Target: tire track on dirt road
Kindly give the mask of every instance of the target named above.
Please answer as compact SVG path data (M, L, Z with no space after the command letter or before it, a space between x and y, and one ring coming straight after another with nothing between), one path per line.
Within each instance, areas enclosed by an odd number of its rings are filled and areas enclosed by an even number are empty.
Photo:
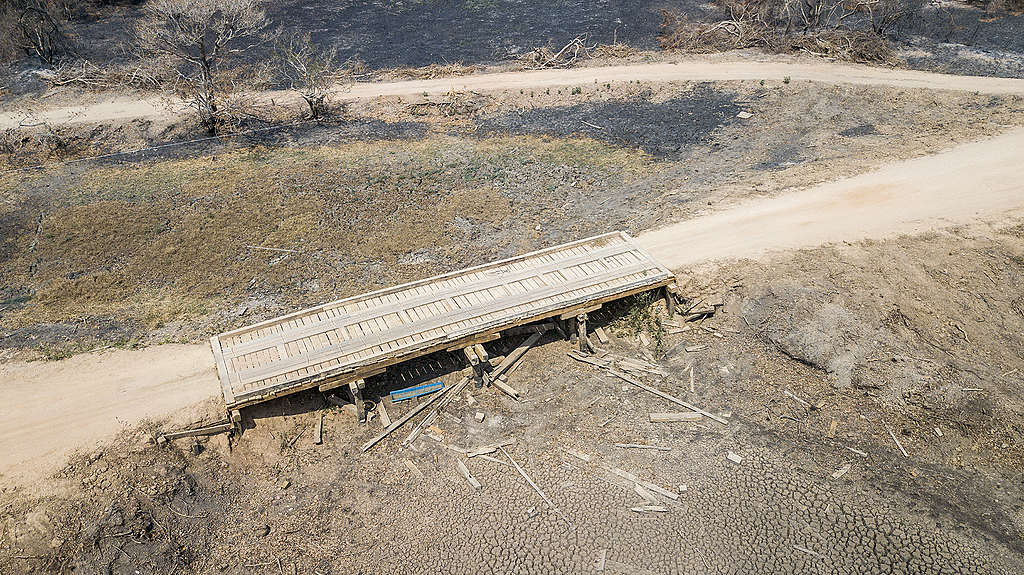
M995 95L1024 94L1024 79L950 75L919 71L827 62L801 63L757 62L714 62L693 60L689 61L620 65L600 67L485 73L434 79L354 84L349 90L334 89L333 96L346 99L370 99L382 96L415 96L444 94L452 89L481 92L600 83L634 81L658 82L677 81L797 80L836 84L867 85L973 92ZM17 128L22 125L48 123L53 125L121 122L142 119L171 118L188 110L188 106L181 100L164 96L138 97L125 96L76 106L30 109L18 109L0 113L0 129ZM301 100L294 92L268 91L252 94L257 103L301 106Z

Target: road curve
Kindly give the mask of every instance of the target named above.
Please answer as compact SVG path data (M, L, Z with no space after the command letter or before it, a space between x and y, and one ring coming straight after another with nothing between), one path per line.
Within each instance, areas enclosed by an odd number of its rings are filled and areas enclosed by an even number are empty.
M869 238L877 239L982 220L999 220L1024 213L1024 128L1017 128L998 136L957 146L941 153L890 164L871 172L770 198L751 200L727 209L640 234L637 240L649 253L665 265L674 269L709 260L755 257L774 251L789 250L842 241L853 241Z

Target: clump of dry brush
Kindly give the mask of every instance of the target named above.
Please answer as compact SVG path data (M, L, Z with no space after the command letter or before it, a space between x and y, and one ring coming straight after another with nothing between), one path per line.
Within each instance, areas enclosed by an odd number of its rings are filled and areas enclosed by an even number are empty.
M803 52L850 61L892 64L896 61L888 42L909 12L906 0L715 0L715 18L706 22L695 22L676 11L664 10L660 39L663 48L702 53L744 48L760 48L773 53Z

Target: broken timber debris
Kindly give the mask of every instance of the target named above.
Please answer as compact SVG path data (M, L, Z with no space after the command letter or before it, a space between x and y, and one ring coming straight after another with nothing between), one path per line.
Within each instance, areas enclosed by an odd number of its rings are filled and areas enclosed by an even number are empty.
M597 327L593 330L598 339L599 343L604 344L608 344L610 340L609 339L605 331L602 327Z
M620 448L643 449L648 450L667 451L671 451L670 447L643 444L621 443L615 443L614 446Z
M556 513L571 526L573 526L572 522L558 509L548 497L526 473L520 465L507 453L503 447L498 447L502 453L509 461L519 473L529 484Z
M727 424L726 420L691 404L633 379L626 375L612 369L608 369L608 372L618 378L644 390L701 414L723 424Z
M737 454L732 451L728 451L727 458L735 464L739 464L743 461L743 457Z
M658 512L667 512L668 508L663 506L651 505L647 505L643 506L633 507L629 509L632 511L641 513Z
M678 499L678 495L653 483L642 480L635 475L618 468L606 467L606 469L613 474L621 478L643 487L670 499L674 501Z
M316 424L314 430L314 435L313 440L314 444L318 445L322 444L323 438L323 421L324 415L322 411L319 411L317 414Z
M903 446L896 436L893 430L890 425L886 422L885 426L890 436L904 457L907 458L910 456Z
M386 428L382 433L370 440L362 446L361 451L366 452L380 441L389 435L395 430L414 417L421 411L428 407L439 399L447 395L456 396L461 390L469 382L469 378L465 378L458 383L446 389L439 394L434 395L428 400L418 405Z
M457 460L456 463L457 467L462 474L474 489L480 489L482 486L480 482L471 475L467 467L462 460Z
M197 428L168 433L160 435L158 439L164 439L161 443L182 438L189 437L207 436L230 432L234 429L234 424L228 420L226 420L213 424Z
M839 479L848 472L851 468L851 464L846 464L841 467L837 469L834 473L830 474L832 479Z
M416 477L424 480L425 476L422 472L411 460L405 459L403 461L405 465Z
M687 422L697 421L701 420L704 416L697 412L668 412L664 413L649 413L649 419L651 423Z

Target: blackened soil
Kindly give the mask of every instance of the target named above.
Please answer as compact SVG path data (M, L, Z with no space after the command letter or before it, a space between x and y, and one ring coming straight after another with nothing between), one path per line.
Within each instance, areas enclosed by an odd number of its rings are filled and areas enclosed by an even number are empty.
M312 31L312 39L323 45L333 45L345 56L358 55L370 68L413 67L446 62L476 63L497 61L546 45L561 47L577 35L589 34L591 40L607 43L617 40L642 49L657 48L656 36L661 22L660 9L666 2L659 0L586 2L578 0L535 2L523 0L472 0L450 1L428 0L397 2L361 1L285 0L268 6L268 15L276 22L300 22L303 28Z
M643 98L517 111L482 120L478 125L480 135L513 134L546 135L563 137L576 135L589 137L615 145L633 148L640 148L658 158L677 158L690 147L708 143L716 129L732 124L742 108L735 94L718 90L706 85L698 85L691 93L678 96L663 102L655 102Z

